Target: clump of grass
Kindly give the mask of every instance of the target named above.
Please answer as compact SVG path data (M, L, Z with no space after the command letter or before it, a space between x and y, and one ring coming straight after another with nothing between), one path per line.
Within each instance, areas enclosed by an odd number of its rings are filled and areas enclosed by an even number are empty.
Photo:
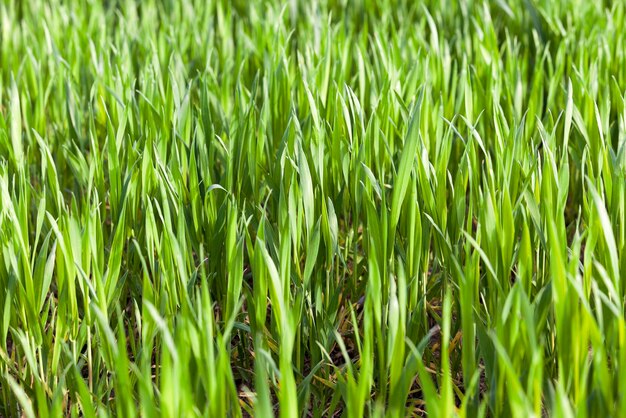
M356 1L277 2L86 0L7 0L0 4L0 410L2 416L330 416L626 416L626 316L626 102L625 7L624 2L518 0L510 1Z

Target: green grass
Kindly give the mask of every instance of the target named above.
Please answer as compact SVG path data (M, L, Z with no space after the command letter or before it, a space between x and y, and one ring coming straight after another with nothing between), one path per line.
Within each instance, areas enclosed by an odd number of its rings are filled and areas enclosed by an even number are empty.
M202 0L5 0L0 3L0 416L242 417L410 416L575 417L626 416L626 5L623 1L551 0L435 1L383 0L254 1Z

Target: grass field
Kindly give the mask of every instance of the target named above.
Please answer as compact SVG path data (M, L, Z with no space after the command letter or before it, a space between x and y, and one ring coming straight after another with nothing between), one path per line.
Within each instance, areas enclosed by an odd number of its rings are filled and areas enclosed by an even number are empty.
M219 0L1 0L0 5L0 417L112 416L215 417L431 416L436 417L601 417L626 415L626 5L621 1L560 0L426 1L395 0L237 1Z

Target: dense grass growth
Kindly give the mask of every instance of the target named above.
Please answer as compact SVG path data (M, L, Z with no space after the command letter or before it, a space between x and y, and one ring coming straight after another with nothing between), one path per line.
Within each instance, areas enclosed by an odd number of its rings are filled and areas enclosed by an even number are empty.
M0 416L260 416L496 416L626 416L626 22L624 2L575 0L413 1L406 0L314 1L143 0L4 0L0 2Z

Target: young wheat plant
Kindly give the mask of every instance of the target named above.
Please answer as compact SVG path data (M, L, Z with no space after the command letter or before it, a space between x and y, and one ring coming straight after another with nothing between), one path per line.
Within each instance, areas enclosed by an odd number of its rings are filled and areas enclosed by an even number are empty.
M605 0L418 0L257 0L1 0L0 5L0 416L7 417L351 417L599 417L626 416L626 2Z

